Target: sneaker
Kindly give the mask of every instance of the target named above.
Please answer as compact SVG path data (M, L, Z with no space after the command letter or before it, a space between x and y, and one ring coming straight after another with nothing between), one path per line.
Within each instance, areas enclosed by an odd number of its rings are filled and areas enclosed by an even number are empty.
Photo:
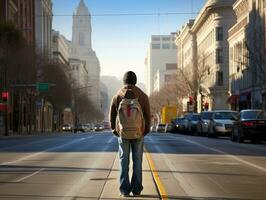
M129 196L131 195L127 194L120 193L120 197L131 197Z
M138 197L142 194L140 193L133 193L134 198L135 197Z

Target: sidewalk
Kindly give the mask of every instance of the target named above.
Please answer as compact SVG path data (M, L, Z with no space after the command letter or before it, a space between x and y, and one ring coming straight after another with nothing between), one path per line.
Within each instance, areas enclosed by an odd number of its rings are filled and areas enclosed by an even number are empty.
M132 196L123 198L119 196L119 159L117 155L114 165L105 185L101 196L99 199L104 199L102 200L109 199L136 199L141 200L154 199L152 200L160 199L160 197L156 188L156 186L153 180L152 173L146 156L144 152L143 159L143 186L144 188L140 197L134 197ZM130 169L132 169L132 163L131 161ZM132 174L132 170L130 170L130 175Z

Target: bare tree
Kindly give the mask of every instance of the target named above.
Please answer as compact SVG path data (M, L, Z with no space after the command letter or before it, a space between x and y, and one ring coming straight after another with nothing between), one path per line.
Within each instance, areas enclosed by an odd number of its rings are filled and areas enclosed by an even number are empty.
M85 123L91 121L101 121L104 119L104 115L98 110L95 107L91 101L86 93L77 93L74 98L75 100L75 109L76 115L78 122L83 123Z
M194 112L197 112L197 98L200 93L202 85L204 85L205 82L208 74L209 69L210 70L209 66L206 62L206 54L202 54L197 57L197 65L184 68L179 68L177 69L178 73L178 90L183 97L188 95L193 97L194 103Z

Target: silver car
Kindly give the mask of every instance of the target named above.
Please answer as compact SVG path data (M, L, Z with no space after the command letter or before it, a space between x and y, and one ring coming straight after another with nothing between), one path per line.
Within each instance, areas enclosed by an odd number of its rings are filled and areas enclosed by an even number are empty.
M214 111L211 118L208 133L208 137L213 137L217 138L219 136L230 136L232 131L233 124L234 124L237 118L238 112L229 110L216 110L218 111Z
M210 121L213 113L213 111L204 111L200 113L200 118L197 125L197 133L200 135L206 135L208 133Z

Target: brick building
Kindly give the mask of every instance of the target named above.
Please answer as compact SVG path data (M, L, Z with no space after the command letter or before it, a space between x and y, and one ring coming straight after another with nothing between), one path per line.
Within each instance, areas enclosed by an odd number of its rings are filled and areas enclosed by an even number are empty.
M35 43L35 0L1 0L0 3L0 19L2 19L5 21L10 21L14 23L23 34L23 35L29 44L34 45Z

